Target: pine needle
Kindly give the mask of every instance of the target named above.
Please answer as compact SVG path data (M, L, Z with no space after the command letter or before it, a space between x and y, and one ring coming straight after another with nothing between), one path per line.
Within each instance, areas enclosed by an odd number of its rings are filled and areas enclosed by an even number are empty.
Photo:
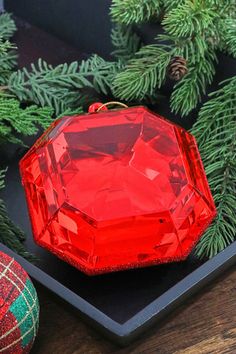
M141 23L145 22L149 20L154 16L159 16L161 9L162 1L156 0L113 0L111 7L111 16L114 22L122 23L128 25L132 23Z
M16 26L14 21L9 13L2 13L0 16L0 37L6 40L10 39L12 37L16 30Z
M175 85L173 93L172 93L170 102L172 111L175 113L181 113L182 116L188 115L197 105L201 100L201 96L206 93L206 89L208 85L212 82L214 77L215 71L214 63L217 61L216 56L214 51L210 52L207 52L205 56L198 62L193 65L190 64L188 74L179 82Z
M235 216L236 200L236 104L236 77L225 82L223 87L210 95L210 100L204 104L200 111L198 119L193 128L192 132L197 139L203 162L205 166L206 172L216 205L218 213L215 220L206 231L196 248L196 252L199 257L212 257L222 250L236 239L236 220Z
M24 109L20 107L20 102L13 98L7 98L3 96L0 96L0 143L12 142L13 143L20 143L21 141L17 136L35 135L38 131L40 126L45 129L49 125L52 120L52 116L53 110L49 107L40 108L34 105L26 107Z
M0 198L0 242L2 243L30 261L35 261L36 259L34 256L27 251L26 250L22 242L25 240L25 236L23 232L11 221L7 213L6 208L3 201ZM7 171L0 171L0 189L4 187L4 180L5 172Z
M11 75L8 82L8 88L12 93L16 95L21 102L33 102L43 107L48 106L54 109L56 114L57 115L69 108L73 107L78 98L79 90L84 87L91 87L89 80L84 75L79 72L79 66L77 62L73 62L70 64L61 64L55 67L47 63L43 60L39 58L37 65L31 63L31 70L24 68L13 73Z
M115 48L115 50L111 53L114 57L123 62L125 62L133 57L134 54L140 49L141 45L141 41L139 37L133 30L132 26L126 26L118 24L116 24L116 26L112 29L111 36L112 43Z
M98 92L107 95L111 94L111 88L114 78L121 69L122 68L122 64L120 61L114 62L107 61L97 55L92 55L89 59L82 61L79 70L80 74L90 80L90 85Z
M222 50L230 54L231 55L235 58L236 58L236 19L233 19L230 18L226 19L222 19L219 24L219 28L222 44L221 43L222 49Z
M15 46L8 41L9 40L3 40L0 36L0 84L3 85L7 84L8 82L9 77L16 65L17 57L16 51L15 50Z
M166 77L166 71L171 57L171 53L167 45L148 45L143 47L136 53L135 57L128 62L124 70L119 73L115 78L113 85L113 91L114 95L122 99L127 100L138 99L142 100L147 94L152 95L157 88L160 88Z

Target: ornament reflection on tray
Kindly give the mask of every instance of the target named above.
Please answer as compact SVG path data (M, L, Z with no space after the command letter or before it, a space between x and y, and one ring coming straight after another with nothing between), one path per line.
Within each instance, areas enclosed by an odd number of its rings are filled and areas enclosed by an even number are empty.
M25 190L35 242L89 275L182 260L186 258L216 214L215 207L194 137L182 128L141 106L127 108L107 110L107 104L94 103L89 109L89 114L61 118L56 120L21 160L20 169Z

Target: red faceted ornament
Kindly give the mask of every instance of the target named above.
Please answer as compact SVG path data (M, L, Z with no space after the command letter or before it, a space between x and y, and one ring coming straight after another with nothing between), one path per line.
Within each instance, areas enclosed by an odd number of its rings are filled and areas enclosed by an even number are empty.
M185 259L216 214L215 207L194 137L182 128L141 106L123 109L104 111L97 113L61 118L55 121L39 140L34 145L20 162L20 168L27 199L35 242L89 275Z

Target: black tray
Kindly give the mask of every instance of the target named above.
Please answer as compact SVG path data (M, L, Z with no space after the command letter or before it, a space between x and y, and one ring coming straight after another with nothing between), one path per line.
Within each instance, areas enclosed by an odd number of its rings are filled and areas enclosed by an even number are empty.
M145 330L170 312L186 299L231 265L236 259L236 241L234 243L212 259L202 263L192 255L185 261L164 265L91 277L85 275L34 244L23 191L20 181L18 170L18 157L14 158L8 169L5 189L1 192L1 196L5 201L12 219L26 231L27 237L26 246L29 251L33 252L41 259L36 267L1 244L0 249L12 256L24 267L31 277L39 282L70 304L85 318L98 329L120 344L125 345L137 337Z

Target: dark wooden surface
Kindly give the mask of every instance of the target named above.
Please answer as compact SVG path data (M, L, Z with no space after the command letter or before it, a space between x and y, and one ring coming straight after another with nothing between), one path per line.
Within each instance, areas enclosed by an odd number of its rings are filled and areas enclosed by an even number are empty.
M216 281L186 302L186 304L178 309L162 322L156 325L137 341L125 348L121 348L104 339L101 335L84 323L71 309L60 302L43 287L37 286L41 306L40 323L39 333L31 354L47 354L51 353L64 354L106 354L110 353L119 354L193 354L236 353L236 266L231 270L223 275Z
M80 354L106 354L110 353L135 354L150 353L161 354L183 354L192 353L196 354L231 353L236 353L236 267L233 269L188 301L163 322L155 327L133 344L126 348L120 348L105 339L84 323L71 309L60 302L43 287L36 284L41 305L40 326L39 333L34 347L32 351L33 354ZM49 35L20 21L18 25L20 29L16 35L15 40L19 48L20 55L19 60L19 66L27 65L41 57L53 64L84 58L84 54Z

